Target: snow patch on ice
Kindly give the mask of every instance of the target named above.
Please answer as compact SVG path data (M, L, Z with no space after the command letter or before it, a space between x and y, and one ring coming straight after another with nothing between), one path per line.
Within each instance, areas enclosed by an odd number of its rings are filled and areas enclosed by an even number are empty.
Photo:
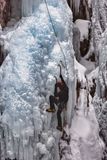
M86 68L82 65L75 59L74 62L74 66L77 73L78 78L81 82L85 83L86 82L85 75L84 77L86 70Z
M87 104L85 104L81 107L85 107L83 108L80 107L82 106L78 106L78 109L75 114L72 125L70 132L71 130L70 136L71 134L71 140L70 144L72 153L72 159L75 160L101 160L103 153L104 148L104 144L102 140L100 139L99 134L99 130L98 123L96 118L94 109L90 99L90 104L88 113L86 116L83 111L87 109ZM81 97L81 92L80 95Z
M75 21L76 26L79 28L80 32L80 41L84 41L82 40L86 39L88 40L88 36L90 25L90 21L86 20L78 19Z
M93 79L97 79L99 71L99 67L98 67L95 69L87 75L88 81L90 86L94 85L93 84Z
M79 116L75 116L74 120L73 118L72 129L75 133L76 134L80 137L85 138L89 135L90 131L90 126L89 122L85 117Z
M92 62L87 60L83 58L81 58L80 62L83 66L87 68L87 73L90 72L95 69L95 62Z

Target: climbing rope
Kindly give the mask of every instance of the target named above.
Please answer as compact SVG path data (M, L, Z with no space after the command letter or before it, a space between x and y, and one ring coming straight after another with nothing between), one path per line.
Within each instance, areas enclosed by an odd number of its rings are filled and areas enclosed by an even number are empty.
M48 14L52 27L56 40L59 46L64 58L65 62L65 66L67 73L67 80L69 76L69 74L67 67L66 58L66 57L60 42L57 35L54 24L51 17L50 12L48 7L47 0L44 0Z

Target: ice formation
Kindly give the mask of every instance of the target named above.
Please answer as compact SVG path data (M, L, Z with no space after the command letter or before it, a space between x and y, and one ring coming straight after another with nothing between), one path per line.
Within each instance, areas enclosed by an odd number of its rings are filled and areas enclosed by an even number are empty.
M49 95L53 93L54 87L55 82L54 75L59 76L59 71L58 64L61 59L65 66L67 63L66 69L63 69L63 75L66 81L69 78L68 84L70 88L70 100L69 105L68 116L69 126L71 123L71 117L72 107L73 102L72 98L74 98L73 93L74 84L73 62L72 35L72 22L71 18L72 16L70 10L66 10L67 5L65 2L56 0L54 1L48 0L48 5L50 12L58 37L58 39L63 49L64 53L62 53L60 48L58 45L46 7L46 3L40 3L39 7L34 9L30 14L29 17L23 18L20 23L17 24L13 30L2 36L5 41L5 47L9 52L9 53L2 66L0 70L1 105L0 106L2 111L4 112L2 118L2 122L5 138L5 143L2 136L2 147L6 148L2 156L3 157L8 157L12 158L16 157L21 160L22 159L27 160L40 159L41 156L43 160L53 159L58 160L58 146L59 132L56 131L56 114L48 115L45 111L49 104ZM30 3L30 6L27 2L25 10L29 14L27 7L31 9L34 3Z
M88 34L90 26L90 21L87 20L77 19L75 23L78 28L79 28L80 32L80 40L83 41L84 39L88 39L88 36L89 32Z
M104 148L104 144L99 136L99 128L95 113L91 95L88 92L87 85L91 86L92 80L94 76L98 76L98 70L88 75L87 74L94 67L91 64L91 69L86 66L86 61L81 60L81 64L74 59L74 52L72 44L72 30L73 26L72 19L72 13L68 7L66 0L47 0L47 3L51 18L50 18L45 1L23 0L22 3L22 15L24 16L19 23L17 23L15 27L3 32L1 36L5 44L5 49L8 50L8 55L0 69L0 110L3 114L0 118L0 156L1 160L8 158L22 160L72 160L101 160ZM57 122L56 113L48 114L45 109L49 107L49 95L53 93L55 81L54 76L55 74L59 78L59 71L58 64L61 60L63 63L63 76L69 87L69 100L67 106L67 113L66 110L62 117L66 115L67 122L66 131L69 141L70 142L62 140L62 133L56 130ZM81 39L88 38L88 25L89 21L78 21L80 22L78 26L81 33ZM80 90L80 94L76 105L76 83L78 79L81 82L82 86ZM75 8L79 11L80 1L75 0ZM84 32L81 31L83 26L83 22L85 22L84 28ZM54 27L57 37L55 35L53 27ZM58 153L63 150L62 155ZM86 99L88 94L89 101ZM88 83L86 79L86 75L87 75ZM88 109L87 103L89 103L89 107Z

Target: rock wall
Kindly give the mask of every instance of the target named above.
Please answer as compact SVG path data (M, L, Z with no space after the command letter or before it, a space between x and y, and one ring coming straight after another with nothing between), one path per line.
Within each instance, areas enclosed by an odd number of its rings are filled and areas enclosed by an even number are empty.
M6 27L12 27L21 17L21 12L22 8L21 5L22 1L21 3L22 0L0 0L0 26L1 30L5 28ZM3 50L3 45L1 41L1 37L0 40L0 66L4 60L6 56L6 55Z
M19 20L21 17L22 3L21 5L22 1L23 0L0 0L0 23L2 27L5 27L6 26L8 21L10 21L11 17L13 20L13 18L17 20Z
M91 14L91 7L88 2L88 0L67 0L68 4L72 10L73 12L73 20L75 21L77 19L85 19L90 20Z
M11 9L10 4L10 0L0 0L0 23L2 27L5 27L10 18Z
M86 20L87 22L87 19L90 23L92 14L91 2L90 4L88 0L67 0L68 4L71 9L73 13L73 20L75 24L76 20ZM80 57L80 54L83 58L86 55L89 50L90 46L91 32L91 28L89 27L88 37L78 43L79 46L78 47L80 50L78 53L78 56L77 54L77 45L75 49L75 43L73 43L74 45L75 54L78 61L79 61L78 57ZM75 34L79 34L75 36L77 37L77 36L79 37L81 33L77 33ZM75 41L75 40L76 39L72 40ZM80 39L76 40L79 41L79 40Z
M21 9L22 7L21 6L22 0L10 0L11 8L11 18L16 18L17 19L21 18Z

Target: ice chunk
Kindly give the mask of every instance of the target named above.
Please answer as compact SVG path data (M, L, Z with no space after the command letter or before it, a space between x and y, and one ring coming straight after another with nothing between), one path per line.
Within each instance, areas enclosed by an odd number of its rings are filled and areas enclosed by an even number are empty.
M88 39L88 35L90 26L90 21L86 20L78 19L75 21L76 26L79 28L80 32L80 40L83 41L84 39Z

